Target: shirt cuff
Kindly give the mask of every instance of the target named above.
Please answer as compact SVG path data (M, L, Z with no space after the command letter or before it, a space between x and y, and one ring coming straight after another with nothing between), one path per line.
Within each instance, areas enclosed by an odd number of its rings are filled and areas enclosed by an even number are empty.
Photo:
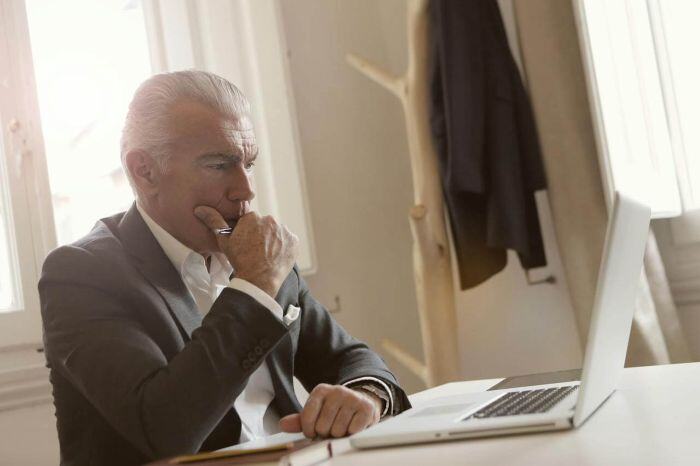
M238 278L233 278L230 282L229 287L245 293L253 298L266 308L281 321L283 320L283 311L279 303L278 303L268 294L248 281Z
M382 418L388 413L393 413L394 401L393 397L392 392L387 384L383 381L375 377L369 376L362 377L356 378L342 384L344 387L353 388L349 386L358 386L359 389L362 385L361 382L368 382L376 384L380 386L387 395L388 400L381 415Z

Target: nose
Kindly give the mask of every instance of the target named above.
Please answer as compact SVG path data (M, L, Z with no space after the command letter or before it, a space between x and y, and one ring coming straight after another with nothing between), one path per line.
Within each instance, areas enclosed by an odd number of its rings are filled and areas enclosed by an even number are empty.
M245 201L251 201L255 196L252 184L252 174L245 169L241 164L233 171L227 195L228 199L232 201L236 201L240 202Z

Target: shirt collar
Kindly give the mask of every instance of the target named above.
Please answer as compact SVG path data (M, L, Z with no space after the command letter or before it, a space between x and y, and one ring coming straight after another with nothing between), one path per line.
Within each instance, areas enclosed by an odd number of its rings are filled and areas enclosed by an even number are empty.
M183 244L169 233L147 214L144 208L136 200L136 208L168 258L182 277L191 263L204 263L204 258L200 255ZM209 273L212 277L221 274L228 279L233 272L233 268L224 254L216 251L212 256Z

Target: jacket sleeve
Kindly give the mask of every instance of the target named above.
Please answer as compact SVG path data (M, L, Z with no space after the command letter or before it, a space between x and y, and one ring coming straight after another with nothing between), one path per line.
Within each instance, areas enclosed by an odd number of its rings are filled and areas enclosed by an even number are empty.
M319 383L342 384L357 378L367 376L375 377L385 382L391 390L394 402L392 414L398 414L411 406L405 393L382 359L364 343L354 338L335 321L323 305L312 296L306 283L299 274L299 304L302 310L299 344L295 357L295 374L309 392Z
M129 300L113 281L121 278L105 270L105 262L84 248L65 246L54 251L46 260L39 285L46 357L51 369L60 372L101 414L113 428L148 457L157 458L198 451L202 443L230 408L252 373L287 332L287 327L250 296L232 289L224 289L193 336L176 355L169 360L138 318L139 304Z

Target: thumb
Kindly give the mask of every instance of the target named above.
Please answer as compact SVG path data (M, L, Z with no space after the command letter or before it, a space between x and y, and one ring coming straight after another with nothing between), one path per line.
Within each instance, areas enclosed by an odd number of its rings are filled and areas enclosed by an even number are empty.
M300 432L302 431L301 422L301 416L299 413L295 413L286 416L280 419L279 424L280 429L284 432L291 433Z
M211 207L207 206L197 206L194 210L195 216L199 218L209 229L214 230L220 228L226 228L229 226L219 212L215 209Z

